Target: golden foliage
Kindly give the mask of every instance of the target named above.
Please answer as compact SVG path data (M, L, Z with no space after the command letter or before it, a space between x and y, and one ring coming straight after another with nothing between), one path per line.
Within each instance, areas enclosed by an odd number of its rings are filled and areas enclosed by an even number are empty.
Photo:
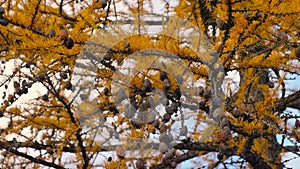
M139 0L136 4L118 0L78 1L29 0L31 1L11 0L1 2L0 26L1 94L0 118L6 119L1 130L0 149L7 153L1 162L3 168L13 165L17 167L38 168L43 165L56 168L72 165L82 168L92 168L95 162L104 151L113 154L115 144L125 140L126 156L111 161L96 163L107 168L130 168L138 158L149 160L149 164L163 168L194 157L193 152L185 151L193 147L199 156L204 157L208 150L227 155L238 155L246 161L254 168L259 164L257 159L261 159L261 166L274 168L276 163L281 163L281 152L289 150L277 142L270 141L279 133L290 139L299 140L299 131L288 124L299 117L288 114L285 107L299 108L296 97L298 92L287 88L286 81L292 75L299 76L299 58L297 52L299 45L300 8L297 1L275 0L266 2L261 0L243 1L224 0L220 1L209 0L179 0L175 6L166 2L162 18L168 20L174 15L189 23L187 27L181 28L179 23L173 22L166 26L164 20L160 25L163 31L154 36L143 32L150 27L142 19L151 15L155 6L151 0ZM173 159L166 159L163 154L158 154L156 142L143 145L142 156L136 157L133 140L151 141L152 138L162 142L168 142L168 149L175 147L179 149ZM235 89L228 88L222 89L223 77L234 71L239 73L239 83ZM173 144L175 140L181 143L181 136L176 136L180 130L179 126L192 119L196 120L191 124L187 124L190 130L184 138L188 147ZM215 105L225 107L221 119L226 121L213 122L210 111ZM205 82L205 96L193 91L187 92L195 82L198 86ZM120 86L126 91L120 103L113 103L117 94L114 88ZM128 65L122 65L131 58L136 63L128 74L123 73L117 74L119 70L126 71ZM133 28L127 31L126 24L118 20L132 15L136 20L127 19ZM155 60L153 56L159 55L165 57L169 54L176 56L173 60ZM226 103L214 102L214 97L224 98L226 92ZM74 159L64 161L65 153L73 153ZM183 32L194 26L200 34ZM118 5L126 6L126 12L118 12ZM24 163L16 164L11 163L16 159L21 160L26 159ZM77 61L85 57L92 62L81 63ZM154 118L137 117L154 113ZM53 148L54 154L47 153L46 147ZM214 163L214 159L202 158L205 162ZM154 103L144 104L153 96ZM161 109L148 110L161 104ZM100 3L106 3L105 8L99 7ZM130 113L134 114L132 118L125 117ZM192 146L205 143L203 147ZM145 85L145 79L149 80L149 84ZM22 103L23 98L31 98ZM187 111L184 106L189 107L191 111ZM220 163L226 158L219 158ZM127 105L133 103L133 108ZM168 71L163 78L164 71ZM154 66L160 65L163 69ZM37 89L34 95L33 88ZM182 62L170 62L175 60ZM187 102L192 104L180 104Z

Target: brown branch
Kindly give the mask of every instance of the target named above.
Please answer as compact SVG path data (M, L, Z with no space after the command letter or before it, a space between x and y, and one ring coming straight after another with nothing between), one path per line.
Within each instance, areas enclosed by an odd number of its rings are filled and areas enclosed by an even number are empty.
M45 14L50 15L48 14L52 15L63 18L63 19L73 22L79 22L77 19L70 17L66 15L53 12L50 12L41 10L38 12Z
M264 12L264 13L269 15L278 16L282 17L290 15L299 15L300 12L287 12L283 13L269 12ZM231 11L235 13L239 13L254 12L262 12L261 10L255 9L252 10L248 9L235 9Z
M7 151L12 153L16 155L24 158L36 163L41 164L45 166L52 167L56 169L65 169L65 168L61 166L54 163L51 163L35 157L29 155L16 150L14 147L11 147L12 144L17 144L19 143L6 142L0 141L0 148L2 149L6 149Z
M173 162L174 160L177 164L192 158L197 157L199 152L194 150L191 150L181 155L176 157L173 159L172 160ZM169 166L169 164L166 164L162 162L162 163L155 165L150 167L150 169L157 169L168 168Z
M189 150L207 151L218 151L219 147L220 146L216 146L211 144L202 143L192 142L188 142L186 143L180 143L175 146L176 149Z
M81 137L81 133L82 129L81 127L78 127L75 133L76 138L78 142L78 145L80 149L82 156L84 164L83 164L82 168L84 169L88 168L90 159L88 157L86 149L84 145L83 140ZM59 92L53 92L51 93L63 104L69 115L71 121L75 126L79 126L79 124L75 118L74 114L71 109L70 104L67 103L63 97L60 97ZM48 83L50 84L53 91L55 91L55 88L52 83ZM48 77L48 81L50 82L51 81ZM47 87L46 85L43 86ZM49 88L48 89L50 92Z
M10 21L12 20L7 20L9 23L22 28L25 29L29 30L36 34L43 35L41 36L47 37L47 34L46 34L42 32L31 28L32 27L27 27L26 25L18 23L19 22Z
M59 14L61 15L62 14L63 2L65 0L61 0L59 7Z
M277 110L283 110L287 107L295 108L296 109L300 110L300 90L298 90L298 91L282 99L281 99L276 103L275 108Z
M198 0L198 2L200 10L200 15L202 20L204 21L208 21L212 19L211 13L208 8L207 9L205 2L206 4L205 0ZM204 22L203 23L205 27L205 34L208 35L207 32L208 34L208 28L209 24L210 24L212 23Z
M34 21L37 15L38 11L41 1L42 0L39 0L37 3L34 14L33 15L30 26L29 25L29 29L30 27L31 29L34 23Z

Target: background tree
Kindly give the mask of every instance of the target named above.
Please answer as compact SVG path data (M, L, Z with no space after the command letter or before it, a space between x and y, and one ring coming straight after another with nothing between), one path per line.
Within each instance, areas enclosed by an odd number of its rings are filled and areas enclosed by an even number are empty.
M184 0L165 2L164 11L158 15L167 20L174 15L187 20L204 33L215 51L205 58L198 56L183 39L175 39L162 35L152 36L144 35L148 24L160 24L164 26L164 21L143 22L143 17L153 14L156 7L153 0L123 1L113 0L109 1L37 0L25 1L17 0L1 1L0 13L1 81L1 105L0 109L1 131L0 148L2 153L1 162L2 168L37 168L41 167L66 168L94 168L98 167L115 168L123 168L133 166L137 168L175 168L178 164L195 157L203 163L197 167L218 168L225 168L230 166L250 168L284 168L286 161L282 161L282 153L291 152L298 156L300 93L298 88L290 88L289 82L297 79L299 72L298 60L300 55L299 38L299 10L297 1L272 0L268 1L214 0ZM183 69L166 72L156 69L147 69L134 75L129 86L121 87L115 93L113 77L116 71L130 55L150 47L167 51L179 57L192 73L197 82L202 82L194 98L197 102L197 110L188 96L184 93L190 81L182 81L186 76L173 77L172 73ZM105 45L119 38L113 31L122 29L125 24L132 24L137 35L123 39L112 47ZM222 102L214 100L217 93L221 93L217 98L224 99L225 103L222 117L214 117L214 106ZM211 124L213 119L217 121L210 132L202 132L201 124ZM196 120L195 124L180 123L190 118L183 108L188 108L190 113ZM214 75L211 68L218 69L213 57L218 59L222 64L223 70ZM150 140L157 139L159 143L145 144L137 144L136 139ZM150 110L161 104L164 111L156 113ZM230 78L240 78L235 88L229 87L235 80ZM223 78L227 81L227 86L220 87ZM143 57L138 57L135 61L142 64ZM79 62L83 58L88 58L91 62ZM287 141L293 142L294 146L283 144ZM142 68L146 65L137 65L134 69ZM124 18L136 15L134 20ZM160 52L150 55L167 55ZM295 113L291 113L288 108L293 108ZM122 11L121 6L129 10ZM234 77L228 75L236 72ZM116 25L120 20L121 26ZM152 94L160 96L155 98ZM169 142L177 144L168 145ZM137 154L141 149L143 153ZM279 141L278 135L282 136Z

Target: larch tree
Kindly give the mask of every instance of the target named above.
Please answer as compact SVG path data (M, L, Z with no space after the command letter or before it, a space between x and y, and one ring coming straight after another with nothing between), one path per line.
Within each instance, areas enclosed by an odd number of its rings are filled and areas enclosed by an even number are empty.
M154 168L262 168L266 169L285 168L289 160L283 160L284 153L293 153L298 159L299 155L300 123L300 91L295 85L300 72L299 68L300 48L300 10L298 0L179 0L175 1L131 0L3 0L0 4L0 98L0 134L1 168Z

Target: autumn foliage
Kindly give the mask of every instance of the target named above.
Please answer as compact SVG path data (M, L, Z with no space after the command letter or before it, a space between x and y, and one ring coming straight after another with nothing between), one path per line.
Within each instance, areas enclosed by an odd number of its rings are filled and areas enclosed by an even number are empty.
M254 0L250 1L238 0L194 0L162 1L158 4L151 0L90 0L86 1L78 0L1 0L0 5L0 139L0 168L177 168L193 167L198 168L259 168L270 169L284 168L289 160L283 160L284 153L293 153L299 158L300 121L300 93L297 83L299 79L300 37L300 10L298 0ZM162 30L151 34L153 27ZM157 6L162 7L161 11L157 13Z

